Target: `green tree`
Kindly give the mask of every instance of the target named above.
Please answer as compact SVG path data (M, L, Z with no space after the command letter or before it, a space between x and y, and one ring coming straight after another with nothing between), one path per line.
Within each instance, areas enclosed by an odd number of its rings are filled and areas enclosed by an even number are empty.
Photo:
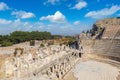
M50 32L45 32L47 31L43 32L35 31L30 32L26 31L27 32L23 31L15 31L13 32L9 35L0 35L0 44L7 44L9 43L5 43L7 42L15 44L22 42L34 40L44 40L53 39L54 38L51 34ZM4 42L4 41L5 41L6 42Z
M3 41L1 45L2 46L6 47L7 46L12 46L14 44L12 42L4 41Z

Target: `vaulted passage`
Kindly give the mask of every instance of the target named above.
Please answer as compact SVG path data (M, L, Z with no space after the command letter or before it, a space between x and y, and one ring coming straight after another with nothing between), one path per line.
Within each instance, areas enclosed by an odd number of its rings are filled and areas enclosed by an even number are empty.
M66 74L76 63L78 59L79 61L79 57L80 59L82 54L80 52L76 53L73 52L73 53L66 55L61 58L60 58L58 62L56 61L52 62L54 63L49 65L51 66L49 66L45 69L41 71L39 71L38 70L37 75L41 74L42 75L46 75L50 76L54 75L57 77L55 78L62 79L65 74L66 76Z

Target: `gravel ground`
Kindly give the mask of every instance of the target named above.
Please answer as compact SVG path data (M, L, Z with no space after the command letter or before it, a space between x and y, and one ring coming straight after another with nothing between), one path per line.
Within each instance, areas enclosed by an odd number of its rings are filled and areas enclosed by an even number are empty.
M120 73L119 74L120 69L118 69L118 68L113 66L109 64L104 63L95 61L93 60L88 60L90 61L82 62L78 63L73 70L75 77L79 79L77 80L119 80L119 77L118 76Z

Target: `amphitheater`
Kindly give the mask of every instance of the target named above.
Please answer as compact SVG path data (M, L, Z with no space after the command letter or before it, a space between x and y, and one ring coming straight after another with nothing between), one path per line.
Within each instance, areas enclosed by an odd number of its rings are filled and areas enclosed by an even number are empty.
M77 43L79 44L79 48L75 49L65 45L49 45L49 47L46 43L45 47L40 47L41 42L43 41L37 41L35 42L35 46L30 46L29 42L26 42L18 44L8 47L0 47L0 80L120 80L120 30L120 19L118 18L112 18L110 19L106 19L98 21L93 25L93 29L94 31L92 37L87 35L88 34L81 34L79 35L79 39L77 39Z

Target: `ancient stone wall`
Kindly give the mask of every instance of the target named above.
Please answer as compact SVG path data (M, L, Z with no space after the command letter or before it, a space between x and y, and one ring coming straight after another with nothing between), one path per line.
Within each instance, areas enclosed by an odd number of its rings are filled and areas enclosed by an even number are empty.
M80 58L81 56L81 51L76 50L68 47L69 46L61 45L63 46L56 45L52 45L47 47L43 47L35 46L29 47L30 49L27 49L28 47L18 48L15 49L14 56L12 53L11 55L13 56L5 59L4 62L1 67L0 73L3 73L1 74L0 75L0 80L4 80L8 79L10 80L14 79L21 80L28 80L32 79L32 80L36 78L36 80L47 80L41 78L47 78L49 80L54 80L61 79L73 66Z
M108 40L83 40L83 45L82 43L84 50L83 48L84 52L84 53L97 54L99 55L108 57L115 60L120 61L120 40L112 40L114 41Z

